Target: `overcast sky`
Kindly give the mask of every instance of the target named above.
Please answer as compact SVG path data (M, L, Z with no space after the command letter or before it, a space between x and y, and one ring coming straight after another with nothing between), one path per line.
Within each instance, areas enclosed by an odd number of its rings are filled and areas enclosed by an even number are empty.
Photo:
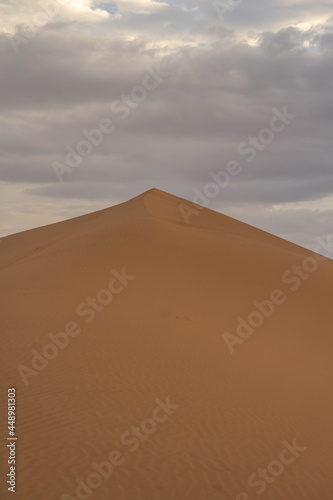
M9 0L0 2L1 113L0 128L0 236L69 218L122 202L152 187L156 187L191 200L198 191L202 193L212 181L211 173L226 171L231 161L238 166L237 174L208 201L209 207L307 247L314 248L318 236L332 235L333 195L333 3L329 1L291 0L169 0L134 0L114 2L79 0ZM89 135L90 131L100 127L102 131Z

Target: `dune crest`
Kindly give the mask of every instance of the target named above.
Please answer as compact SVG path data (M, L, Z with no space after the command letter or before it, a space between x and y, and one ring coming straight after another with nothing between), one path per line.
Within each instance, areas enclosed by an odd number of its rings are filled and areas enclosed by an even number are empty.
M265 500L333 500L332 465L333 461L332 416L332 314L331 298L333 263L303 248L208 209L198 207L189 224L184 219L179 205L194 207L192 203L154 188L127 202L91 214L6 237L0 245L1 315L2 347L0 358L3 369L2 394L10 387L17 388L17 433L18 437L17 500L88 498L102 500L249 500L264 492ZM24 383L19 366L32 370ZM5 488L1 498L12 498ZM1 456L8 456L2 441ZM6 425L3 418L1 431L6 435Z

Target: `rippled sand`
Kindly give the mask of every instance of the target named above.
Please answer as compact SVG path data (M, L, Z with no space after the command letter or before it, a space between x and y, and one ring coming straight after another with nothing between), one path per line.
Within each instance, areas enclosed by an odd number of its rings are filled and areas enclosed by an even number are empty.
M333 500L332 361L332 301L333 261L325 261L293 292L291 283L281 280L284 273L313 255L309 251L237 221L206 209L191 217L191 224L186 224L178 207L185 201L161 191L152 190L124 204L64 222L24 232L2 239L0 246L1 318L1 433L6 436L6 396L8 387L17 387L17 494L8 493L2 478L1 498L36 500L87 498L99 500L237 500L261 498L268 500ZM274 289L281 289L286 299L252 334L230 352L223 334L236 334L237 316L245 318L255 309L253 302L266 300ZM262 496L255 492L260 488L248 485L249 477L279 458L285 440L291 444L295 438L305 450L267 485ZM45 351L56 356L37 370L32 368L33 349L40 353L56 334L66 327L74 334L63 349ZM122 462L98 487L75 492L78 480L100 481L93 465L109 460L110 452L117 450ZM130 278L126 285L118 279L111 284L117 291L108 305L98 307L98 311L87 305L87 298L108 297L103 290L123 268ZM129 437L138 425L147 430L133 441L129 444ZM17 369L20 365L31 368L25 384ZM2 466L7 472L5 439L1 439ZM168 396L173 407L168 414L155 400L165 403Z

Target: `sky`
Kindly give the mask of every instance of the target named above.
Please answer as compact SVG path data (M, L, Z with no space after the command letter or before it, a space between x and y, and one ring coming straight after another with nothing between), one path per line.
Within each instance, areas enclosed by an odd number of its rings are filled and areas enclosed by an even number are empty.
M332 236L333 194L333 2L300 0L157 0L137 0L106 2L87 0L0 1L0 237L84 214L123 202L153 187L161 189L191 201L198 201L210 208L312 249L316 247L318 237Z

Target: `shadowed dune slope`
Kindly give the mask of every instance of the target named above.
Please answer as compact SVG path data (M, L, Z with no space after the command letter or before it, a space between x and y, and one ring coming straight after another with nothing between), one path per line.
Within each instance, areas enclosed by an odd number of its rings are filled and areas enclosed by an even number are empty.
M17 500L85 499L114 500L249 500L259 497L269 500L333 500L332 375L332 301L333 261L211 210L201 208L186 224L179 209L184 204L193 208L192 204L155 188L123 204L77 218L2 238L0 246L1 318L1 434L7 437L6 398L8 386L17 388ZM119 451L111 476L104 478L97 464L111 460L110 452ZM1 441L2 468L8 473L6 441ZM11 497L2 479L1 498ZM111 472L104 463L104 475ZM168 396L172 407L165 407Z

